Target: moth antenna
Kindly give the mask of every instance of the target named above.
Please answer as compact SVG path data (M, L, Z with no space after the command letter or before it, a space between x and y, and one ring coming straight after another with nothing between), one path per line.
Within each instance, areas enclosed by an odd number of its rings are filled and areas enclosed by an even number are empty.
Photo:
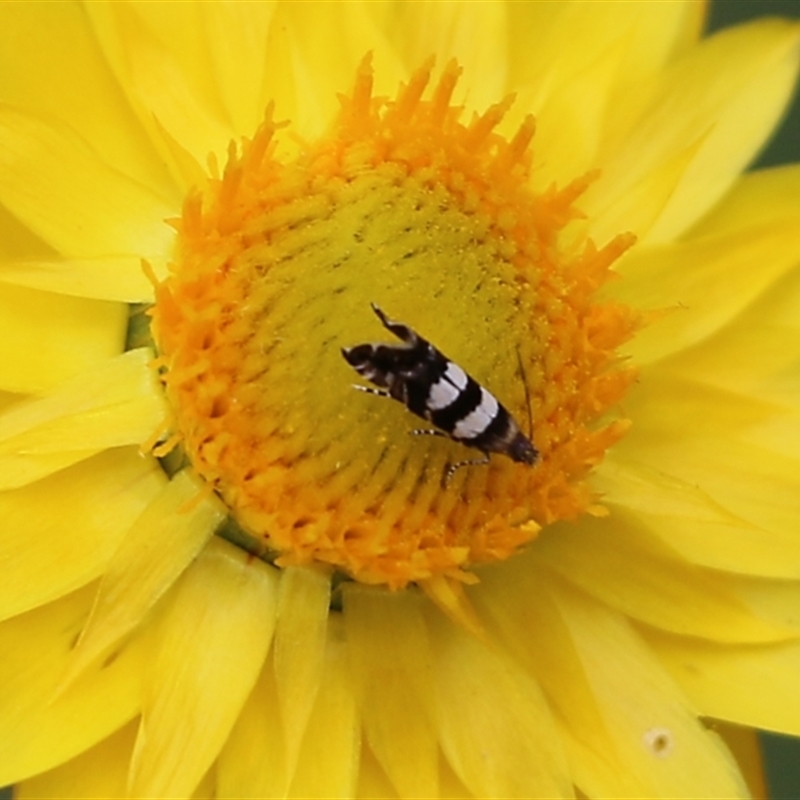
M531 402L529 388L526 375L523 364L519 348L517 345L516 352L520 374L525 394L526 407L529 425L527 435L528 440L532 442L533 430L532 419Z
M384 325L386 321L386 316L380 307L374 302L370 302L371 308L376 315L381 321Z

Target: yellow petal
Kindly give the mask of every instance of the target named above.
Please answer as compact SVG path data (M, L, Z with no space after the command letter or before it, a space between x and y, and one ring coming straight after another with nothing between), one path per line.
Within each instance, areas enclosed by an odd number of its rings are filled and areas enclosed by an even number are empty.
M142 640L133 640L125 645L118 654L87 674L54 701L54 691L68 660L72 646L87 617L95 588L89 586L52 603L0 624L0 649L4 654L0 662L0 716L4 721L0 736L0 785L8 785L47 770L74 757L108 736L131 719L139 711L141 696L141 681L146 655Z
M100 159L96 152L70 128L51 119L45 120L13 108L0 106L0 199L20 220L65 256L90 257L135 254L147 257L166 253L175 234L163 221L177 212L175 198L165 199L157 195L153 188L140 184Z
M49 771L35 775L15 787L15 797L19 800L102 800L125 797L128 767L136 732L137 725L134 721L75 758Z
M264 663L272 637L277 588L277 571L219 539L213 539L177 585L155 635L155 659L146 671L142 719L132 761L129 792L132 796L186 796L196 787L221 749Z
M535 185L544 189L553 182L564 183L564 175L574 175L601 165L613 142L627 136L649 97L644 87L682 45L698 36L698 4L673 2L669 3L508 3L512 66L512 88L519 91L518 107L510 115L532 112L537 116Z
M225 517L226 511L215 497L204 497L201 482L184 471L166 484L132 525L106 567L90 617L73 652L73 657L63 679L66 686L90 665L106 654L138 625L200 551Z
M49 390L66 380L119 352L124 342L128 311L122 304L53 294L0 282L0 305L3 310L0 316L0 387L9 392L38 393ZM0 265L0 280L4 270Z
M449 800L470 800L473 796L455 774L446 761L440 759L440 797Z
M625 4L611 3L508 3L507 8L511 86L539 83L542 99L556 95L573 76L583 72L605 52L619 44L624 48L615 93L614 114L607 115L607 123L624 128L629 106L637 104L637 93L631 89L661 69L668 60L698 38L703 18L702 4L685 0L675 2Z
M181 143L199 163L204 164L210 151L221 153L236 133L219 102L218 89L208 44L210 32L205 30L199 4L95 2L85 7L100 46L131 106L161 154L168 158L169 152L159 140L158 127L163 126L175 140Z
M623 617L549 575L545 568L536 568L536 558L526 553L518 559L485 572L485 592L472 590L477 605L491 613L504 642L519 662L537 676L555 708L574 771L575 784L588 796L641 797L730 797L747 795L733 761L715 736L702 727L695 711Z
M443 3L429 0L425 2L399 3L390 22L389 34L402 57L407 69L413 69L434 54L441 66L454 57L472 77L469 102L470 109L482 109L500 100L508 92L507 83L508 58L506 3Z
M235 130L244 133L255 130L263 117L263 110L271 98L263 96L266 69L265 46L277 5L276 1L252 3L201 3L198 8L203 32L209 50L216 87L221 97L227 117Z
M641 448L662 448L664 436L671 441L667 443L681 448L685 439L702 439L708 442L718 439L729 439L733 447L749 446L791 461L796 456L800 438L800 429L797 424L799 411L786 390L783 397L770 398L771 391L764 386L774 377L784 381L784 391L789 388L793 378L792 374L770 375L768 366L764 378L759 378L760 366L753 365L750 372L750 387L744 379L739 386L724 387L725 376L704 373L701 368L707 362L705 357L698 363L687 353L666 367L653 369L632 392L626 409L637 422L634 446ZM722 362L726 347L720 340L718 351ZM784 349L792 352L798 349L788 341ZM646 451L642 457L650 459L653 455ZM773 363L782 361L781 357L775 357ZM724 384L721 389L714 384Z
M19 489L0 493L0 514L4 527L0 543L0 561L3 565L5 577L0 586L0 618L4 619L51 601L99 577L112 554L132 523L159 489L166 478L153 460L142 458L135 448L120 448L105 452L33 484Z
M800 634L800 580L776 580L757 578L746 576L729 576L729 581L735 588L736 593L747 606L764 619L769 619L791 628Z
M563 176L583 173L595 167L603 131L601 126L620 66L625 56L627 37L615 38L614 46L597 54L591 62L581 64L581 72L569 75L569 82L548 96L537 115L538 125L535 139L538 157L547 165L536 177L537 185L541 187L551 183L563 184ZM570 52L582 52L581 47L571 47ZM604 39L596 37L598 42L606 43ZM629 223L628 229L635 227ZM641 227L636 226L637 234ZM617 37L623 32L618 30Z
M289 776L293 774L300 746L323 674L323 663L330 598L330 577L321 571L302 567L290 567L283 570L281 575L274 646L274 663L280 710L284 728L284 738Z
M352 86L356 68L366 53L373 51L376 70L376 92L382 94L395 93L399 79L408 77L409 68L403 66L395 50L387 43L384 33L379 30L370 11L371 3L351 2L335 4L324 2L281 3L273 20L268 43L268 55L266 99L275 99L277 118L291 118L293 127L305 138L312 138L325 132L339 109L338 94ZM399 23L393 22L389 37ZM402 14L402 4L397 10ZM411 69L419 65L415 61Z
M78 297L125 302L152 302L153 290L142 269L141 258L132 255L89 259L36 259L0 261L0 282ZM112 343L116 338L108 336Z
M401 797L438 797L438 745L429 710L433 688L429 672L431 657L421 609L424 600L414 592L394 593L353 583L343 585L344 619L355 691L369 746Z
M217 759L216 772L217 798L236 800L243 798L257 799L284 796L289 779L283 737L283 727L279 712L278 694L272 660L269 658L245 703ZM275 617L271 615L264 624L274 625Z
M625 59L621 61L613 93L605 106L608 110L603 119L603 135L600 150L601 154L614 153L638 122L643 111L652 100L651 92L656 89L657 81L653 79L691 48L695 47L702 34L708 5L690 0L678 0L678 2L636 4L637 15L632 15L630 4L607 3L601 4L606 14L618 16L611 22L621 33L626 46Z
M355 797L365 800L398 800L399 796L368 746L365 742L362 746L359 770L359 782Z
M800 460L797 455L800 438L796 412L783 421L785 453L773 448L758 436L761 421L769 411L769 405L704 387L697 383L672 379L666 374L658 373L651 376L632 393L628 413L640 422L616 449L615 458L640 463L702 489L712 500L731 514L764 531L763 538L772 547L778 546L786 564L783 574L793 565L795 576L800 562L800 538L795 534L800 507L800 494L797 489ZM752 567L743 563L753 554L747 551L733 553L743 564L739 571L752 572Z
M0 391L0 415L22 399L19 395L11 393Z
M689 350L673 355L665 366L669 371L708 385L782 404L787 410L796 408L797 387L795 366L800 357L800 318L797 313L797 299L800 295L800 271L793 269L798 259L796 237L787 246L784 231L794 231L800 223L800 167L794 166L746 175L713 216L692 233L692 238L721 240L735 231L763 241L763 250L757 254L759 270L763 259L779 260L787 265L787 270L720 329ZM779 232L775 248L769 240L768 232ZM782 440L788 444L790 439L784 432ZM777 437L771 437L770 444L778 443ZM758 437L764 441L763 430Z
M324 679L317 694L299 757L289 796L300 800L306 798L350 798L354 796L358 775L361 732L353 690L341 615L333 614L328 629L329 633L323 666Z
M758 313L748 314L706 345L671 361L668 369L674 384L688 388L701 401L714 396L731 407L728 413L722 414L722 421L713 428L720 430L736 416L745 424L736 432L738 437L767 451L787 457L795 456L798 451L798 439L797 376L794 366L800 358L800 348L795 342L796 328L794 322L787 322L781 318L795 303L800 294L800 272L789 281L784 281L775 287L774 297L758 306ZM762 329L754 329L753 324L757 318L763 325ZM715 368L708 371L712 358Z
M0 417L0 486L7 489L22 486L107 448L142 442L154 433L165 417L160 389L156 385L156 377L149 364L153 354L145 348L128 352L104 362L63 384L50 395L16 404Z
M216 792L215 778L213 769L210 769L203 777L200 782L190 796L192 800L217 800L218 796Z
M755 229L770 225L779 220L797 221L800 214L800 164L786 164L740 175L731 190L690 232L691 238L698 239L729 234L745 227Z
M770 645L737 647L713 644L646 630L645 636L661 661L694 704L702 715L751 726L800 736L800 695L797 691L797 677L800 672L800 642Z
M432 649L434 654L433 671L434 683L432 700L442 751L459 778L476 797L530 798L535 797L573 797L571 776L549 708L535 679L506 654L497 651L458 629L438 611L429 614Z
M556 719L558 731L573 772L573 780L579 791L578 797L602 797L637 800L651 796L650 792L637 777L630 774L627 767L615 753L613 741L603 727L598 728L590 739L585 729L577 733L568 722Z
M614 212L623 221L627 229L635 231L640 238L645 237L647 233L657 221L664 207L679 186L685 171L695 158L703 143L703 139L697 139L681 149L677 148L656 165L636 183L629 185L623 195L615 199ZM649 257L653 251L645 244L641 244L639 248L634 250L634 255L644 258L649 267ZM598 241L603 241L604 231L595 230L595 219L590 218L587 224ZM614 284L612 291L618 288L632 292L636 289L636 285L626 283ZM660 288L660 284L650 282L644 287L651 292ZM651 298L647 297L639 303L646 309ZM639 259L631 267L632 274L638 274L636 269ZM596 191L600 192L603 188L602 176ZM658 310L663 306L657 305Z
M610 516L600 519L587 519L578 525L562 526L546 533L537 541L536 554L555 571L574 584L629 617L668 631L725 642L764 642L792 638L796 632L787 626L759 618L736 596L736 584L724 574L700 568L685 561L650 533L638 516L612 507Z
M498 638L521 665L538 680L552 706L559 736L569 760L573 782L588 797L598 796L639 798L652 795L652 786L647 777L628 768L600 708L570 632L550 595L549 589L540 582L541 570L529 550L514 560L482 571L481 584L470 592L474 603L491 622Z
M160 138L160 147L165 152L164 161L170 163L171 171L179 184L189 190L193 187L204 185L208 177L208 159L203 162L198 161L184 145L180 142L162 125L158 119L154 119L155 134ZM163 279L167 272L166 264L156 271L159 279Z
M116 165L134 180L168 195L176 191L159 159L132 114L97 45L83 8L76 4L27 4L1 3L0 8L0 96L4 101L45 117L56 118L69 123L85 141L92 142L103 162Z
M626 139L603 161L603 179L581 204L592 220L592 232L601 242L620 230L632 229L641 234L636 220L617 213L617 202L647 174L695 142L703 141L695 158L682 175L680 183L647 236L649 241L664 242L673 240L719 200L771 132L792 94L797 70L797 45L800 29L790 23L772 19L722 31L699 44L660 75L649 107ZM642 208L643 215L648 218L650 210Z
M614 739L626 769L651 786L651 795L670 797L746 797L748 793L730 753L713 733L706 730L698 720L696 712L622 616L612 612L563 584L553 584L551 594L573 641L597 704Z
M800 410L796 402L798 387L796 365L800 359L800 349L795 341L797 332L795 323L782 319L800 296L800 271L790 282L784 281L775 287L774 297L758 306L758 311L765 315L749 314L705 346L670 364L670 373L676 374L675 383L691 388L693 394L709 397L714 395L731 407L731 413L722 414L721 428L737 416L744 424L737 430L729 428L726 432L761 450L767 459L773 454L783 459L795 460L798 452L800 425ZM752 326L756 319L764 326L761 330Z
M32 257L46 259L56 258L55 250L35 234L8 211L4 206L0 205L0 259L5 260L19 260ZM2 4L0 8L8 8L7 4Z
M625 349L641 364L647 364L686 349L719 331L794 268L800 258L800 245L796 234L800 220L800 209L794 214L777 214L771 221L743 223L739 227L657 248L639 248L626 258L621 269L624 278L613 286L615 298L639 308L666 309L666 313L639 333ZM758 341L760 326L750 334ZM759 200L758 193L753 193L753 202Z
M672 476L657 464L645 465L632 458L622 460L615 454L606 459L596 477L595 486L612 502L628 510L642 521L650 531L693 563L731 572L782 578L796 578L800 569L800 547L793 523L786 527L769 528L738 514L715 499L696 481Z

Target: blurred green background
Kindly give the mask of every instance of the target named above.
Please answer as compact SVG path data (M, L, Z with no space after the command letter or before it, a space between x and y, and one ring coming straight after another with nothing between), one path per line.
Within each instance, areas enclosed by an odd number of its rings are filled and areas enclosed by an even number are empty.
M760 736L770 800L800 800L800 739L765 733ZM800 20L800 0L713 0L707 28L711 31L757 17L776 15ZM763 167L800 160L800 94L799 92L780 129L755 163L753 167ZM0 800L9 800L13 797L11 789L0 789ZM635 2L651 2L654 0L631 0ZM800 691L800 675L798 681L798 691Z

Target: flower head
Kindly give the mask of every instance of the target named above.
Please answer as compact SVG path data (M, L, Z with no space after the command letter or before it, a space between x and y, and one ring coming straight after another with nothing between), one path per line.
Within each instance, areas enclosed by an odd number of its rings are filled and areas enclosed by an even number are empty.
M746 786L712 719L799 733L800 713L792 691L800 665L795 599L800 556L797 516L797 170L739 175L777 119L793 87L800 30L776 20L701 39L698 4L433 4L288 4L96 5L16 9L7 21L0 115L0 188L5 339L0 424L1 546L11 568L0 598L5 664L0 778L37 795L197 796L744 796Z
M564 245L559 235L576 214L572 204L589 179L538 195L528 187L533 119L529 117L509 142L494 133L509 103L498 103L466 126L450 102L460 71L452 61L425 100L432 62L414 73L392 102L372 97L373 73L367 56L330 132L286 165L275 156L276 125L270 117L201 194L190 195L179 224L177 255L167 279L157 287L152 320L174 427L194 470L221 495L238 524L279 553L278 564L326 562L358 581L399 588L509 556L545 523L578 516L589 504L590 494L582 479L621 432L620 424L588 427L621 398L632 373L615 365L615 348L630 335L634 317L621 306L592 300L614 260L633 240L621 235L603 250L574 236ZM457 448L418 440L398 409L378 406L369 398L355 398L335 345L367 334L374 319L367 309L379 302L436 331L438 343L459 354L499 392L515 401L519 419L536 420L535 438L541 457L534 470L499 462L449 481ZM396 396L429 423L466 431L506 419L493 395L484 402L476 381L471 398L463 369L454 365L455 382L434 370ZM412 376L431 355L413 355L406 341L404 369Z

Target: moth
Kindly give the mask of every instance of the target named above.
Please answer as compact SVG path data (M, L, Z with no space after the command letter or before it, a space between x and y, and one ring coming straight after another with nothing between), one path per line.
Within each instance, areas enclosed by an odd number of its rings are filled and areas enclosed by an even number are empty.
M446 486L455 471L464 466L487 464L491 453L502 454L519 463L534 464L539 456L530 439L522 433L514 418L492 393L475 380L464 370L406 324L389 319L377 305L372 302L371 307L385 328L401 340L402 344L365 343L342 349L343 358L362 376L378 389L354 384L355 389L400 401L413 413L434 425L436 430L416 430L412 433L445 436L483 453L483 458L460 461L447 467L443 481Z

